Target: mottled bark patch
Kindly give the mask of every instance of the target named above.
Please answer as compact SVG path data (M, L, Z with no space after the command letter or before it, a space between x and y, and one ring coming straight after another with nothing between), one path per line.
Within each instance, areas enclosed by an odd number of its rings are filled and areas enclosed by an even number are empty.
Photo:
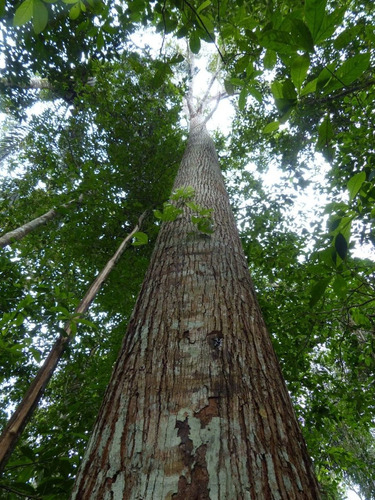
M219 411L218 398L210 397L209 400L208 405L195 414L196 417L200 420L201 424L201 428L205 428L207 424L211 421L213 417L219 417Z
M207 469L206 457L207 445L202 445L197 448L195 454L190 458L196 462L191 472L191 482L189 483L185 476L180 476L178 484L178 492L172 495L173 500L185 500L189 499L200 500L210 500L209 490L208 486L209 482L209 475Z

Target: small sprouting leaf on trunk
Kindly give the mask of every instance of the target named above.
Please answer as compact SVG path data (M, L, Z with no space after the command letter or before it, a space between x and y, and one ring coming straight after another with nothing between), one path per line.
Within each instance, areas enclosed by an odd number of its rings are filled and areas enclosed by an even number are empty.
M133 236L134 240L132 243L133 246L140 246L144 245L148 243L148 235L142 232L135 232Z
M348 248L348 243L345 237L340 233L336 236L335 241L335 248L340 258L343 260L345 259L347 254Z
M361 187L366 179L366 173L363 171L356 174L348 181L347 185L349 192L349 200L352 201L355 197L361 188Z

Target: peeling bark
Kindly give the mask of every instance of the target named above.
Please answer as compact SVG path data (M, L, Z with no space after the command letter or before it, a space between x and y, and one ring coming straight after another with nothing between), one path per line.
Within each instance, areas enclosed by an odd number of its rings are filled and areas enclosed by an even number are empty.
M72 499L96 500L125 499L130 500L249 499L296 500L320 498L319 489L277 360L258 305L213 144L200 117L192 118L189 141L173 188L192 186L195 191L195 203L213 210L215 229L213 235L201 234L192 223L189 207L176 221L162 224L153 256L96 423L73 490Z

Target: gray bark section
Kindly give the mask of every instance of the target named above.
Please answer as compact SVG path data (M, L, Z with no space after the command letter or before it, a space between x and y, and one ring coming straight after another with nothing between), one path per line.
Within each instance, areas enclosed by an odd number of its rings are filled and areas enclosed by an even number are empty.
M197 117L192 123L189 141L174 187L192 186L196 191L195 202L214 211L215 232L211 235L200 234L192 223L190 209L175 221L163 224L141 292L74 487L72 499L182 500L197 499L299 500L320 498L319 490L283 378L258 306L212 141Z
M59 214L58 209L53 208L47 212L42 215L23 225L14 230L8 232L0 237L0 248L2 248L13 243L14 242L20 240L26 236L33 231L57 217ZM77 202L77 200L73 200L61 206L61 208L68 208L72 204ZM81 195L78 200L79 201L83 200L83 195Z

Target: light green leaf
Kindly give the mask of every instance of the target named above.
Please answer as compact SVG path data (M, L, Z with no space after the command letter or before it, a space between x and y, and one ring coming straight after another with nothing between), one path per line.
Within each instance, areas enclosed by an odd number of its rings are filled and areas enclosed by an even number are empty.
M307 83L300 93L300 96L304 96L310 93L312 93L316 91L316 88L318 79L316 77L315 79Z
M348 181L347 185L349 192L349 198L351 202L355 197L359 191L363 183L365 182L366 178L366 173L363 171L356 174Z
M142 232L135 232L133 236L134 240L132 243L133 246L139 246L144 245L148 243L148 235Z
M306 77L310 62L309 55L298 55L293 58L291 68L291 77L294 84L296 88L300 91L302 84Z
M39 33L43 31L47 24L48 20L48 12L47 8L44 3L39 0L34 0L33 11L33 25L35 33Z
M81 12L80 4L79 2L74 5L73 5L71 9L70 8L69 17L73 20L74 20L78 18Z
M280 124L279 121L275 121L266 125L263 130L263 133L267 133L265 134L271 133L277 130L278 130Z
M326 0L305 0L305 10L304 14L306 23L309 28L311 33L315 42L316 37L319 32L322 25L325 14Z
M273 69L276 64L277 58L275 50L267 49L264 57L263 60L264 67L269 70Z
M211 0L205 0L197 9L197 13L199 13L204 10L204 9L210 5L211 5Z
M74 4L79 3L79 0L61 0L66 4Z
M34 4L33 0L25 0L18 8L15 13L15 15L13 21L13 25L16 26L21 26L25 24L32 19L33 13L33 4Z
M283 84L279 81L275 80L271 85L271 90L274 98L277 99L282 99L283 97Z

